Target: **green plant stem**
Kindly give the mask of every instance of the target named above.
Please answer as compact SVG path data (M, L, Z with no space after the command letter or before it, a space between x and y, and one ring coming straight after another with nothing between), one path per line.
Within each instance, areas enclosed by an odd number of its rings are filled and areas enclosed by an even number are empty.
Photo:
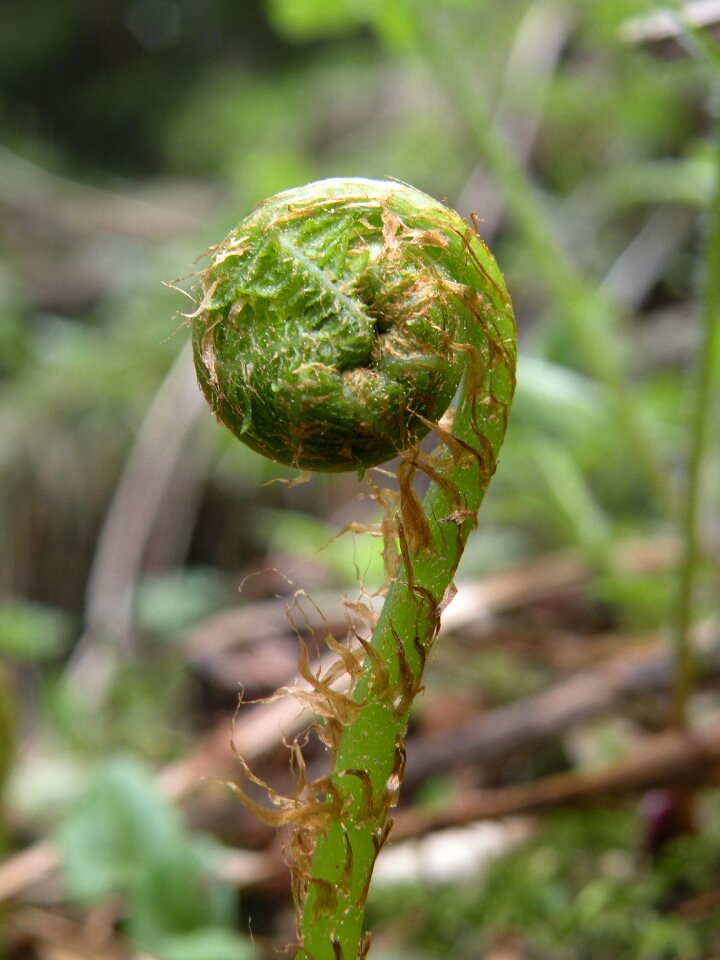
M702 337L694 381L694 402L691 416L687 479L682 502L682 554L679 573L679 585L673 633L673 640L676 662L672 715L674 726L683 727L687 722L687 706L694 685L695 667L690 635L693 614L695 587L700 567L699 544L700 512L704 462L707 452L713 392L713 385L720 348L720 123L716 120L715 143L716 185L708 222L704 262L704 287L702 301ZM720 84L716 84L715 100L720 96Z
M603 387L609 404L622 425L657 506L669 517L675 513L675 496L666 467L660 459L627 380L624 359L618 349L617 327L620 317L618 307L598 293L595 284L586 279L570 260L553 231L552 219L518 159L498 128L476 82L471 79L427 6L408 0L416 30L415 41L418 52L427 63L455 106L489 170L500 188L511 217L522 236L536 265L539 277L557 306L578 347L581 361Z
M364 956L363 912L375 858L386 837L403 774L403 742L408 716L456 569L496 463L515 386L516 330L509 295L491 253L459 215L407 185L353 178L337 178L282 192L262 203L212 251L212 262L203 274L193 324L193 347L200 386L220 420L248 445L281 462L327 470L368 469L399 453L398 493L372 487L383 510L384 555L390 581L385 604L370 644L358 636L358 648L342 649L329 633L324 640L338 660L322 675L312 675L301 645L300 671L312 690L303 693L319 718L316 729L332 760L331 773L307 784L301 775L296 797L281 797L264 785L277 814L261 807L237 785L234 791L267 822L295 827L288 840L298 912L298 957L307 960L349 960ZM423 505L412 484L419 471L431 482ZM440 444L431 456L417 442L433 428ZM461 403L452 419L440 423L462 379ZM351 677L349 693L332 688L340 673ZM396 572L392 558L397 545L402 559ZM260 782L244 764L249 780Z
M463 400L455 416L452 435L477 451L478 456L464 457L455 463L449 455L440 479L431 483L422 508L428 522L429 543L407 547L403 564L390 587L372 641L372 654L354 691L357 713L343 729L332 774L333 816L326 830L317 838L311 863L301 923L301 944L296 960L348 960L362 955L362 925L365 901L374 862L384 836L388 807L393 805L402 775L402 743L412 699L418 691L424 663L437 629L438 608L448 590L489 481L504 432L507 411L514 387L512 318L499 336L506 352L505 361L493 369L480 323L468 339L484 356L482 386L466 382ZM486 419L477 410L489 403L495 414Z

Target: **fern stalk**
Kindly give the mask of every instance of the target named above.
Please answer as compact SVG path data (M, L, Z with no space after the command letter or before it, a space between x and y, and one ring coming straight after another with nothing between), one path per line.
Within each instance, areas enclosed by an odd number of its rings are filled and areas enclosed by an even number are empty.
M389 812L397 801L404 765L403 741L409 714L444 605L452 595L452 580L498 457L513 393L516 352L514 318L502 277L485 245L458 215L408 185L370 180L329 180L280 194L260 205L212 254L193 321L194 353L200 384L218 418L247 444L274 459L306 469L363 471L399 453L399 494L377 492L386 509L386 556L396 547L400 554L371 643L361 640L356 652L341 651L339 662L353 680L348 695L333 688L338 671L315 677L301 656L301 671L312 687L311 698L331 760L331 772L287 799L268 794L279 811L263 814L271 822L295 827L288 849L293 858L299 941L297 960L349 960L366 954L370 941L362 935L363 913L374 862L390 828ZM412 483L419 472L431 481L422 505ZM462 379L461 400L452 420L442 418ZM432 430L439 444L432 454L424 453L418 442ZM238 788L249 807L257 806Z

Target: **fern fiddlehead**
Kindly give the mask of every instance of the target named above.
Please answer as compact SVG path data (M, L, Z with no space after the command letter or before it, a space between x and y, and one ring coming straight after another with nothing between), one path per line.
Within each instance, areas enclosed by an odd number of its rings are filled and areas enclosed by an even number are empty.
M282 193L260 205L212 252L193 319L193 348L199 383L218 419L250 447L282 463L323 471L364 470L400 454L399 495L382 492L383 502L397 504L387 535L400 554L371 643L360 641L358 664L341 658L353 681L349 694L338 693L327 680L304 671L312 686L333 771L285 805L283 821L297 827L293 844L300 941L297 956L306 960L344 960L364 956L370 941L362 937L363 910L374 862L385 837L402 776L404 737L410 705L420 686L424 663L439 626L440 612L452 594L452 579L498 457L514 388L515 328L509 297L494 259L477 235L457 214L419 191L397 182L334 178ZM412 485L418 470L431 480L422 505ZM434 430L438 449L426 455L418 442ZM461 400L452 418L445 415L462 379Z

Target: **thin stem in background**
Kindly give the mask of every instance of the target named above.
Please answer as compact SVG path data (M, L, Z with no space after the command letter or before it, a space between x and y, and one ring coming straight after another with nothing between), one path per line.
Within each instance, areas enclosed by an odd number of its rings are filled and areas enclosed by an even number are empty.
M109 692L117 660L130 652L132 642L133 592L146 548L159 512L166 500L192 432L205 408L202 397L196 387L190 351L187 346L181 350L158 389L128 455L101 528L87 583L84 630L65 669L65 687L98 710ZM191 495L187 506L192 509Z
M624 360L618 347L619 339L617 328L621 313L616 304L599 294L595 283L584 276L572 262L553 231L552 219L514 152L492 120L492 115L478 85L467 73L436 19L429 16L427 8L411 2L417 50L429 66L459 112L482 158L503 193L509 213L535 261L540 279L555 302L577 345L584 365L604 388L608 401L623 426L656 505L667 517L675 514L675 495L666 466L655 447L627 380Z
M714 393L717 358L720 354L720 122L716 119L715 142L716 187L710 212L705 253L701 318L702 322L702 341L696 369L694 387L694 403L690 424L690 441L687 479L681 507L683 550L679 573L678 596L673 634L674 647L677 665L673 695L673 723L681 728L687 724L687 705L694 685L695 667L690 638L696 584L700 567L699 533L701 500L704 466L708 445L711 404ZM714 93L716 113L720 94L720 84L716 83Z

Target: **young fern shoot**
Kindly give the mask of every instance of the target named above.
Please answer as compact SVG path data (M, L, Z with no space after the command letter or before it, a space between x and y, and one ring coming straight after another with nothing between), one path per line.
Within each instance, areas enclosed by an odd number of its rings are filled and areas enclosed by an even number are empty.
M281 193L259 205L211 254L193 317L193 351L200 385L217 418L248 446L281 463L317 471L363 471L399 455L399 495L380 490L378 498L393 506L384 533L400 553L371 642L363 640L352 656L342 650L338 660L352 680L347 694L333 686L337 674L315 677L301 657L301 671L312 687L312 700L332 762L331 772L293 798L270 797L277 808L268 819L296 828L291 844L298 915L297 960L352 960L366 955L370 938L362 932L363 912L375 859L389 832L404 766L403 741L412 700L420 689L423 667L439 627L440 613L452 596L452 580L497 460L515 384L516 336L510 299L495 260L475 232L459 215L417 190L401 183L358 179L330 179ZM430 480L422 504L413 487L418 471ZM426 454L418 444L432 430L437 448ZM446 412L461 384L460 401L454 414Z

